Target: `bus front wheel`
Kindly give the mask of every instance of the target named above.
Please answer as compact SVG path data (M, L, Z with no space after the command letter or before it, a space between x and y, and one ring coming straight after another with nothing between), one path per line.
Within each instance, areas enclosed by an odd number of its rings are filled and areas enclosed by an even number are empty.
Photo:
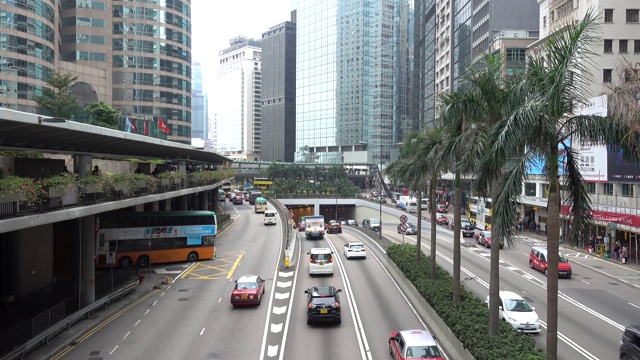
M138 265L142 267L148 266L149 264L149 257L146 255L142 256L138 259Z
M198 253L196 252L193 252L189 253L187 260L190 262L194 262L198 261Z
M123 267L127 267L131 265L131 259L128 257L122 257L119 262L119 266L125 268Z

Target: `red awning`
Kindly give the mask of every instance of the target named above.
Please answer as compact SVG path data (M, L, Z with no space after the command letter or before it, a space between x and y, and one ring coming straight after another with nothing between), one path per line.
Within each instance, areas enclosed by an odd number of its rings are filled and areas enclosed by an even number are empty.
M640 227L640 216L627 214L623 214L593 210L592 211L592 216L593 220L630 226L636 227ZM562 205L561 210L561 214L566 215L570 215L570 208L566 205Z

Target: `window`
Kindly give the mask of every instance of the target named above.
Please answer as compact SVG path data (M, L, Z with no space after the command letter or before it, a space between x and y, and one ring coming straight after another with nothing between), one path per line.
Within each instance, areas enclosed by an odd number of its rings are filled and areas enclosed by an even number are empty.
M603 83L611 83L612 79L612 69L603 69Z
M605 9L604 12L604 22L607 23L612 23L613 21L613 10L615 9Z
M613 52L612 47L613 49L613 40L609 39L605 39L604 42L604 53L611 53Z
M595 194L596 192L596 183L594 182L587 182L586 185L587 189L589 194Z
M627 53L628 51L628 40L619 40L619 52L622 53Z
M622 196L629 197L633 197L634 195L634 188L633 184L622 184Z
M525 196L530 196L535 197L536 195L536 184L534 183L525 183Z
M609 196L613 195L614 190L614 184L612 183L603 183L603 194L605 195L609 195Z
M640 40L634 40L634 53L640 53Z
M545 16L543 16L543 28L546 29L547 25L547 17Z
M636 23L640 22L640 16L639 18L640 12L640 10L636 9L627 9L626 12L626 22L631 22L631 23L635 22Z

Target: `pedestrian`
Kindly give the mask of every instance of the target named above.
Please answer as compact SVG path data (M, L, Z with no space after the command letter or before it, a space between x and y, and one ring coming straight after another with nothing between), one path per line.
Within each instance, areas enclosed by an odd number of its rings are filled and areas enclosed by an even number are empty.
M616 261L620 260L620 247L617 241L613 249L614 260L615 259Z
M623 245L622 248L620 256L621 256L621 261L624 265L625 264L628 262L628 251L627 247Z
M160 171L159 172L159 168L157 165L151 174L151 176L153 176L157 177Z
M540 223L539 223L537 224L536 225L536 231L539 236L540 233L540 229L541 231L540 227Z
M92 175L95 176L100 176L101 174L101 170L100 170L98 165L95 165L93 170L92 171Z

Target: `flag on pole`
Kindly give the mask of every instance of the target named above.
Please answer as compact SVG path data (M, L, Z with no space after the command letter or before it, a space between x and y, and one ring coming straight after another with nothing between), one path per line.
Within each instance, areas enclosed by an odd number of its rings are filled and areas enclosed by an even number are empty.
M128 133L130 133L132 129L131 124L131 122L129 116L126 116L125 119L125 131Z
M158 117L158 127L167 134L170 134L170 129L164 123L161 117Z
M135 124L134 119L130 118L129 118L130 126L134 133L138 133L138 130Z
M144 120L144 135L147 136L149 135L149 129L146 115L145 117Z

